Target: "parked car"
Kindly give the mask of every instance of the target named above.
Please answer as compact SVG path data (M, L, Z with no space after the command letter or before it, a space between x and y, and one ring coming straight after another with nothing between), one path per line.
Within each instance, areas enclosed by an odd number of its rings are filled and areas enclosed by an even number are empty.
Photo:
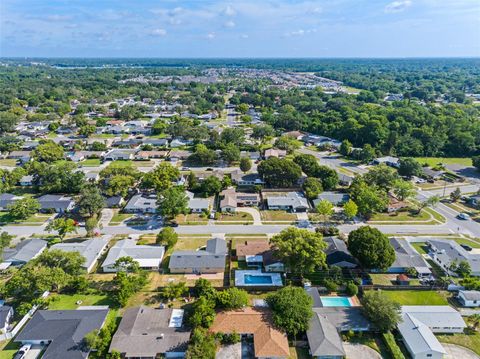
M472 251L473 248L470 246L465 244L461 244L459 245L467 251Z
M15 359L24 359L31 348L31 344L26 344L25 346L24 344L16 354L14 358Z
M466 213L460 213L457 217L458 219L465 220L469 220L470 218L470 216Z

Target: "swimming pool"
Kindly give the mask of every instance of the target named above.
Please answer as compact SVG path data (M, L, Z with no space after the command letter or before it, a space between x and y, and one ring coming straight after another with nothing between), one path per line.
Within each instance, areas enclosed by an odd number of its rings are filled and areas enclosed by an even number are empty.
M323 307L347 307L352 306L352 305L349 298L347 297L320 297Z
M272 284L273 282L271 276L270 276L248 275L248 274L244 276L244 280L245 284Z

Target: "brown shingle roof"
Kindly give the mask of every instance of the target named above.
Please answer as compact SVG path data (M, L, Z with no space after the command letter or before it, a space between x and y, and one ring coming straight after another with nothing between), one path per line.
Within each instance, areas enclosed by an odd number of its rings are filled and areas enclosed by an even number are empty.
M262 240L250 241L246 241L237 243L236 246L236 252L237 256L258 255L260 255L265 252L270 250L271 249L271 245L269 244L268 240Z
M251 308L243 308L245 309L235 311L223 312L218 313L210 330L215 333L231 333L235 332L241 334L253 334L254 338L254 343L255 357L277 357L284 358L289 356L289 347L286 334L274 328L270 311L265 309Z

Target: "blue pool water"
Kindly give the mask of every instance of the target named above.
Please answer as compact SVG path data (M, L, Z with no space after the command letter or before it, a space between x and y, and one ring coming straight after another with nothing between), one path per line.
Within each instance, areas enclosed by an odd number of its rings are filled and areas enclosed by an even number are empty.
M247 284L272 284L273 282L271 276L266 276L252 275L246 274L244 277L244 283Z
M347 307L352 306L348 297L320 297L323 306L326 307Z

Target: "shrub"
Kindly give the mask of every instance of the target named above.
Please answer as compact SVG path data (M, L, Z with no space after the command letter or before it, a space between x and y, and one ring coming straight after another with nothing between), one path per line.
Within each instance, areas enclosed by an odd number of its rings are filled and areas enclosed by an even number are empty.
M324 286L326 287L329 292L336 292L338 290L338 286L336 282L330 279L326 279L324 282Z
M405 359L405 357L398 346L392 333L390 331L385 333L382 336L386 345L387 348L391 355L393 359Z
M339 234L339 230L337 227L331 226L320 226L316 228L316 232L319 233L320 233L325 236L336 236Z
M358 294L358 288L356 284L352 281L351 281L347 283L346 287L345 291L346 290L347 295L352 296L354 296Z

